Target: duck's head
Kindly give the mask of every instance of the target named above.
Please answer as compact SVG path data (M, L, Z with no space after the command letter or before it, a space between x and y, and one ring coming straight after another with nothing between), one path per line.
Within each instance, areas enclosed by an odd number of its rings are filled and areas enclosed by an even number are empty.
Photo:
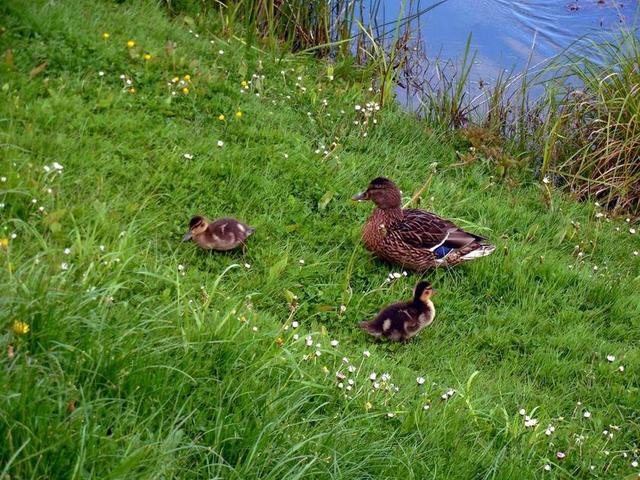
M430 283L426 281L421 281L415 286L414 291L414 301L425 304L430 300L431 296L435 294L436 292Z
M192 217L189 223L189 229L183 237L183 241L190 240L194 235L196 236L202 233L206 230L208 225L207 220L203 217L198 215Z
M401 204L401 197L400 192L396 185L389 179L382 177L378 177L371 181L368 187L365 191L353 196L351 200L358 201L363 201L368 200L373 202L378 208L385 209L391 209L400 208Z

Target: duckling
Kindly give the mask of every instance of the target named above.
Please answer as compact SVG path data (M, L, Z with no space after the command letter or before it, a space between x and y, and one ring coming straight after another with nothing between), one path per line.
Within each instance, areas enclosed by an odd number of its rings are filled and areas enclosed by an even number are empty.
M430 297L436 293L429 282L421 281L415 286L413 300L395 303L384 308L373 320L360 322L359 327L375 337L386 337L391 340L407 341L425 327L430 325L434 321L436 311Z
M376 206L365 225L362 236L365 247L383 260L420 272L440 266L450 266L489 255L495 250L495 246L487 242L485 238L465 231L450 221L430 212L418 209L402 209L401 204L401 193L393 181L383 177L379 177L371 181L366 191L351 197L356 201L371 200Z
M210 222L204 217L198 215L191 218L189 225L189 229L183 237L183 241L192 240L202 248L207 250L226 251L231 250L241 245L245 245L245 241L250 235L254 233L255 229L233 218L223 218Z

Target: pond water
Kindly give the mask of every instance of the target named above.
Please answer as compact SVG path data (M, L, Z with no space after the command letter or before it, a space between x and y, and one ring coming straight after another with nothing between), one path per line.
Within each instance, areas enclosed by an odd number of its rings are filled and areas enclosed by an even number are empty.
M554 56L581 39L595 38L599 35L617 30L622 26L630 28L638 26L640 12L638 0L448 0L418 18L414 25L419 27L425 50L429 58L461 60L468 36L472 34L471 48L477 52L471 82L491 82L501 70L514 70L519 73L526 67L528 58L532 53L532 65ZM381 0L376 20L390 22L398 17L402 0ZM415 13L437 2L433 0L424 0L410 8ZM588 55L590 50L586 48L584 52Z

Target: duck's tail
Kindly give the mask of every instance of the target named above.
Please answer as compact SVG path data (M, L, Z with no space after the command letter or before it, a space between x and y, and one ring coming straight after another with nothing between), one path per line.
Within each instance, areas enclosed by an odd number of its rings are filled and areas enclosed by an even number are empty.
M468 261L487 256L494 252L496 248L493 244L475 244L473 249L467 253L466 253L460 257L460 261Z
M496 248L494 245L486 243L473 242L461 248L452 250L446 254L443 258L437 259L436 261L439 266L454 266L466 261L470 261L487 256L494 252Z
M358 325L361 329L372 335L376 336L380 336L381 332L376 329L372 324L370 321L362 321L358 323Z

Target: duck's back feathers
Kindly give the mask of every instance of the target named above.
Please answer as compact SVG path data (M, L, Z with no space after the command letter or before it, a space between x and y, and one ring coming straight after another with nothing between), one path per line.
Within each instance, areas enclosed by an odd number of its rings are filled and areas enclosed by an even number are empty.
M229 250L235 248L245 241L256 229L231 218L221 218L209 224L206 231L205 236L208 242L213 246L209 247L218 250Z
M360 322L359 327L368 333L376 337L383 337L393 340L407 340L433 321L435 310L432 305L426 306L413 301L411 302L399 302L388 306L381 311L373 320L369 321Z
M406 242L418 248L426 248L431 250L443 246L453 249L463 247L475 241L479 241L484 240L484 238L464 231L452 222L442 218L430 212L416 209L406 209L402 211L403 215L401 221L397 222L394 231Z
M383 221L376 218L380 210L374 211L365 228L373 232L380 229L375 226L385 222L384 235L378 234L378 242L369 248L383 258L394 263L398 263L408 268L420 271L442 265L454 265L463 261L470 260L490 254L496 247L483 243L485 238L465 231L450 221L442 218L430 212L416 209L402 210L390 223L388 211L384 214L387 218Z

